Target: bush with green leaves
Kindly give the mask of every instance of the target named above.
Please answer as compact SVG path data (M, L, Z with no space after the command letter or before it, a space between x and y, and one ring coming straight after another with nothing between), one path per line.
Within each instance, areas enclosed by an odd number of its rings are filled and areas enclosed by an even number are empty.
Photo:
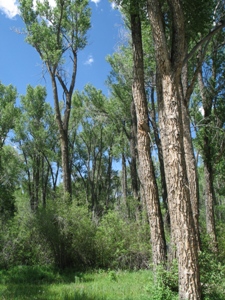
M75 200L70 203L67 201L58 199L48 204L48 207L38 210L36 218L36 225L39 238L42 244L47 244L51 251L54 263L57 267L62 268L75 267L73 268L79 269L93 266L94 252L94 245L95 227L91 220L91 217L86 206L78 206Z
M225 227L224 220L222 223L222 221L217 223L217 233L218 249L219 249L218 254L219 257L218 257L221 262L221 263L225 264L225 234L224 236L225 231Z
M217 300L224 299L225 289L225 266L219 261L217 256L215 256L215 254L206 251L200 253L199 258L200 271L201 281L204 298L204 299Z
M49 200L46 208L39 208L35 213L30 210L29 202L25 195L22 197L17 197L17 212L13 219L5 225L4 230L0 235L0 266L7 268L20 265L54 265L62 269L72 267L79 269L86 267L94 266L95 258L94 239L95 235L95 226L92 221L89 213L87 207L77 205L75 200L70 203L57 197L55 200Z
M11 218L12 218L15 212L15 190L19 184L19 180L22 173L22 164L19 156L15 149L11 146L7 145L8 146L3 146L0 150L0 224L7 222Z
M154 300L178 300L178 294L170 290L170 289L167 285L166 287L160 279L158 282L154 284L149 286L150 287L146 287L146 291L149 293L150 297L149 299Z
M96 248L96 257L97 263L100 268L109 268L132 269L148 268L150 259L150 244L149 227L145 222L141 223L122 218L118 211L110 211L103 216L97 229L95 240Z
M52 263L51 257L49 249L46 244L41 244L38 238L37 233L37 229L35 225L35 221L36 215L31 212L30 209L29 204L26 199L22 198L17 198L16 203L16 212L14 217L6 223L2 229L0 236L0 266L3 268L9 268L20 265L30 265L43 264L41 265Z
M4 283L5 284L32 284L51 283L62 282L63 280L59 274L55 272L55 271L52 267L48 266L29 266L19 265L21 266L16 266L11 268L8 270L4 270L0 271L0 275L1 279Z
M166 270L164 266L158 266L154 276L155 276L155 280L153 284L149 285L146 287L146 291L151 295L151 300L178 300L178 267L177 262L178 261L174 260L171 265Z

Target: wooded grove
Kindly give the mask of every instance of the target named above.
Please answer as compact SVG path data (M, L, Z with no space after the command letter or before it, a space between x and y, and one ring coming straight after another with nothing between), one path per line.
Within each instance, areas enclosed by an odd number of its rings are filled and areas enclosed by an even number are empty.
M106 80L108 94L87 83L84 90L76 90L79 55L89 42L89 30L92 26L89 0L55 0L54 8L46 1L19 0L20 16L24 23L25 40L39 55L51 84L51 95L47 94L46 86L31 86L28 82L26 94L20 96L15 85L4 85L4 77L0 79L0 269L8 269L22 265L50 265L62 269L70 268L80 271L93 269L132 270L146 269L155 273L156 287L161 275L162 286L176 293L180 299L221 299L225 292L225 284L220 281L225 271L225 50L225 2L217 0L120 0L113 1L123 19L123 24L126 34L115 52L105 58L111 69ZM45 99L52 96L52 105Z

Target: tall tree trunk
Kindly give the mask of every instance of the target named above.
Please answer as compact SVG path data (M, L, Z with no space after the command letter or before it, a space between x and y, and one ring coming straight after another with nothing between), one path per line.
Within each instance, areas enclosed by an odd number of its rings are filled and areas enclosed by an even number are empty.
M212 99L210 95L206 96L206 91L203 80L201 71L199 71L198 77L198 81L201 95L202 99L202 103L204 112L204 120L203 141L203 145L202 149L203 153L204 170L205 182L205 192L206 200L205 198L206 214L206 226L207 232L211 240L211 247L212 251L217 252L218 250L217 240L215 226L215 217L214 212L215 200L215 196L213 182L213 178L212 155L210 139L211 133L209 128L211 111L212 109Z
M123 202L124 208L127 208L127 215L129 219L130 217L130 211L129 206L127 200L127 176L126 159L124 153L122 153L122 192Z
M90 171L91 173L90 179L90 183L91 189L90 188L91 196L91 205L92 217L95 218L97 205L96 192L95 177L97 166L96 150L94 146L93 152L92 167Z
M188 84L188 65L189 64L185 63L182 70L180 84L180 94L182 111L183 129L183 140L184 146L185 158L187 173L189 187L192 210L194 221L195 228L198 247L198 250L200 250L200 242L199 221L199 193L198 180L197 167L192 140L191 134L190 121L189 106L190 102L190 98L194 88L197 76L197 71L193 76L192 80L190 84ZM185 43L185 52L187 56L187 46ZM198 69L201 64L200 60L197 69Z
M218 248L216 232L215 225L215 217L214 210L215 196L213 184L213 175L211 163L205 159L204 162L204 167L205 187L205 196L206 216L206 229L211 241L210 244L211 250L216 253L218 252Z
M101 182L102 172L101 174L102 168L102 160L104 148L103 143L103 129L101 125L100 132L100 142L98 146L98 151L96 157L97 167L96 178L95 182L96 182L96 193L97 211L98 215L99 213L99 203L101 195L101 193L102 189L100 188Z
M106 200L105 205L106 205L106 209L108 209L110 200L111 193L112 175L112 159L113 161L112 154L112 145L110 145L110 147L108 151L108 162L107 175L106 179L105 184L107 188Z
M183 135L181 113L181 109L178 97L176 84L171 81L171 76L165 76L159 80L162 84L163 102L159 103L160 129L163 150L164 164L166 177L171 225L171 236L176 248L179 268L179 291L180 299L200 299L200 284L197 254L198 250L196 236L192 211L187 177L183 144Z
M199 200L198 179L196 161L195 159L194 152L191 135L190 124L189 111L187 103L185 103L184 99L181 98L182 106L183 133L183 138L185 158L187 173L190 196L192 211L194 222L195 227L197 244L198 250L200 250L200 242L199 221Z
M62 120L58 96L58 91L55 76L54 74L51 74L52 87L55 107L56 119L58 126L60 134L60 142L61 154L62 164L63 182L64 192L70 196L73 194L72 193L71 172L69 158L69 150L68 129L68 120L67 122L63 122ZM66 117L69 118L69 116Z
M157 93L159 101L159 122L162 145L168 197L168 201L171 224L171 234L176 247L178 260L179 276L179 295L180 299L201 299L201 292L198 259L197 243L191 205L188 183L183 142L183 133L181 103L179 96L179 83L181 76L185 52L184 46L185 42L184 19L180 1L178 0L168 0L172 23L172 32L171 49L168 46L163 24L163 16L161 8L161 2L157 0L147 0L148 12L153 34L157 68Z
M42 171L42 175L41 180L42 181L41 185L42 189L41 188L42 194L41 192L42 198L42 204L44 208L46 207L46 203L47 191L49 180L50 167L45 163L45 159L43 155L42 157L41 160L42 168L41 166Z
M150 227L152 248L153 265L163 264L166 260L166 246L162 218L159 201L158 192L154 171L153 163L150 154L150 143L148 115L147 99L146 98L144 82L144 74L143 53L142 44L141 23L139 13L139 2L136 0L131 0L130 5L131 28L133 53L134 71L134 76L132 88L133 97L135 104L137 119L137 140L139 163L139 175L141 183L143 187L146 201Z
M130 108L131 112L131 131L129 140L130 142L130 150L131 158L130 165L131 185L133 194L133 198L135 199L136 208L135 206L136 211L135 213L137 222L140 218L141 214L140 214L144 206L145 201L144 200L141 202L139 181L138 172L138 164L137 143L137 119L134 100L132 97L132 99Z
M215 215L214 210L215 202L216 202L214 189L213 182L213 177L212 156L210 142L210 132L208 132L207 123L205 126L203 140L203 152L204 150L203 157L204 166L205 188L205 195L206 217L206 226L207 232L210 238L210 245L213 252L218 252L217 238L216 234L215 221ZM208 123L208 120L209 116L206 111L205 114L205 122Z
M34 178L34 172L33 175L30 171L28 160L28 158L27 153L23 150L21 143L20 144L21 149L22 147L22 151L26 167L26 170L28 182L28 192L30 200L30 205L31 211L35 211L34 198L34 188L33 184L34 180L32 181L33 176Z
M33 173L34 187L34 210L37 210L39 205L39 200L40 182L40 157L39 153L35 153L34 156L34 169Z
M164 223L167 227L168 229L170 226L170 219L168 207L168 203L167 190L166 183L164 166L163 161L163 156L162 149L161 140L159 136L159 132L156 119L155 101L154 98L155 90L152 86L151 91L151 115L150 113L151 118L150 121L153 129L155 141L158 151L158 155L160 171L161 182L162 196L164 207L166 211L164 219Z
M72 194L71 174L71 173L69 157L69 149L68 136L68 132L64 130L63 131L60 141L61 146L62 160L63 179L64 192L68 193L69 196L73 195Z
M139 190L138 178L137 165L137 120L136 116L135 105L133 100L132 98L131 106L130 111L131 109L131 126L130 145L130 152L131 160L130 164L131 184L132 188L133 196L138 202L140 201Z

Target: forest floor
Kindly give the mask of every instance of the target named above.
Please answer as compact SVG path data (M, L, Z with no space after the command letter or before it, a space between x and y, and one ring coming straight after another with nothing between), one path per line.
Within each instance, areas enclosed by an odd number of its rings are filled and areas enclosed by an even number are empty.
M128 271L100 270L96 270L82 273L71 270L58 271L50 267L36 266L19 266L6 270L0 270L0 300L87 300L178 300L178 295L177 290L171 287L177 287L170 284L174 282L176 286L177 279L176 272L162 273L160 279L154 284L154 273L150 270ZM224 300L225 280L224 274L225 266L221 267L216 266L210 271L202 274L202 291L204 300ZM162 284L162 281L167 282L166 286Z
M5 271L0 272L0 299L3 300L31 300L35 299L42 300L121 300L142 300L151 299L149 294L148 287L153 281L153 277L152 272L146 270L134 272L118 271L99 271L84 273L76 273L58 274L38 268L29 269L22 267L19 269L18 267L7 272Z

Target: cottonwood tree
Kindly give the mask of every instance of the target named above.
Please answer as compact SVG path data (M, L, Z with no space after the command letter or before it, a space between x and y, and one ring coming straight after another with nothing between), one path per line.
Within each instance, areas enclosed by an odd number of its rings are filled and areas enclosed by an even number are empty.
M107 107L105 109L110 122L115 124L118 133L122 138L121 144L125 145L128 141L129 146L123 148L129 148L129 152L125 155L124 150L122 156L122 182L124 201L128 209L128 216L129 214L129 206L126 198L129 187L127 185L127 178L126 157L128 159L130 170L130 174L132 195L136 203L136 216L138 217L139 211L142 205L140 194L140 187L138 173L137 141L137 122L134 102L132 94L132 81L133 77L132 72L133 67L132 52L131 45L125 46L121 46L119 50L112 55L107 57L107 61L109 62L112 69L107 80L107 84L110 90L111 94Z
M173 17L172 23L173 29L173 36L171 49L168 48L167 38L165 36L162 7L160 1L148 1L148 13L152 28L155 48L155 52L157 67L157 92L159 108L159 118L160 132L162 144L168 195L168 202L170 214L172 236L174 244L177 248L179 272L179 291L180 299L201 299L199 271L198 267L196 241L188 184L184 153L182 121L181 116L181 106L178 87L183 64L185 46L184 33L184 19L182 9L178 0L170 4L170 12Z
M15 127L15 134L13 139L23 157L24 163L24 167L26 174L25 178L23 182L24 188L29 194L31 210L36 211L41 201L44 206L46 205L47 192L49 194L51 183L50 177L51 177L53 190L54 189L53 168L53 160L55 156L53 152L54 146L58 141L53 139L56 137L57 129L52 122L54 116L53 111L49 104L44 101L47 95L45 87L39 86L34 88L28 85L26 95L21 95L20 116Z
M164 231L158 193L158 189L155 176L153 163L150 152L151 145L150 138L150 133L147 100L144 81L144 73L143 52L142 39L140 9L139 2L135 0L131 0L129 9L133 54L133 77L132 92L134 100L137 118L137 140L139 163L139 176L143 186L149 219L151 235L153 262L155 265L164 263L166 259L166 249Z
M138 158L137 151L137 120L134 101L132 94L133 68L132 48L130 35L127 34L127 39L112 56L108 56L106 60L110 63L112 70L108 78L107 83L112 94L112 101L115 102L115 107L125 107L125 103L127 103L123 116L119 117L118 114L118 110L115 110L115 122L121 121L119 125L121 128L121 124L132 124L130 129L122 125L130 144L130 158L129 162L130 166L130 172L133 194L134 198L138 199L140 208L142 204L140 201L144 202L144 196L140 197L140 186L137 173ZM167 207L167 195L164 171L162 150L158 127L157 102L155 88L155 63L153 47L151 37L151 32L148 20L146 18L142 18L142 38L144 58L144 63L145 87L148 100L149 117L149 121L151 125L151 152L156 145L160 169L160 196L162 196L164 207L166 211L165 217L165 221L169 226L169 216ZM124 16L128 32L130 32L129 18ZM122 122L123 119L126 122ZM129 103L130 109L128 106Z
M212 40L209 45L206 57L204 60L204 66L200 67L198 73L198 85L195 92L195 97L193 103L193 109L195 106L194 122L197 137L196 140L196 146L202 157L204 167L205 185L205 189L206 229L210 239L210 247L214 252L218 251L217 239L215 227L215 206L217 202L214 187L214 174L217 167L223 159L224 147L224 103L223 99L224 95L224 55L222 46L224 42L224 33L220 31Z
M213 251L216 252L218 251L217 239L216 235L215 222L215 218L214 209L216 201L213 183L213 164L215 153L214 154L215 145L212 137L213 135L211 126L214 126L211 122L213 106L213 99L212 95L209 90L210 88L215 89L215 86L213 87L206 88L203 77L202 70L200 70L198 76L198 82L201 94L203 111L204 111L204 120L201 122L203 127L201 131L202 135L202 143L201 152L203 156L204 169L205 183L205 192L206 224L206 228L211 240L210 245ZM213 71L213 75L216 76L216 75ZM214 84L217 82L213 80Z
M72 194L71 177L71 165L69 159L69 138L68 133L71 108L72 95L74 90L77 72L77 59L78 51L84 48L87 43L87 39L86 35L87 31L90 27L90 11L87 0L56 0L54 6L50 5L49 1L36 1L34 6L34 0L19 0L21 16L26 26L27 42L33 46L39 54L48 71L51 80L56 119L59 130L61 153L64 191L70 195ZM63 97L64 102L63 113L60 107L60 101ZM70 64L68 70L68 62Z
M183 127L183 138L185 159L190 195L192 211L194 221L198 250L200 250L201 246L199 228L199 196L198 183L197 168L195 160L194 150L192 141L189 110L191 96L194 89L199 68L201 67L207 47L208 41L204 44L203 48L204 50L201 55L197 59L196 54L199 52L193 52L193 47L196 43L196 32L198 32L199 37L206 35L211 30L211 26L213 3L211 0L203 1L194 1L192 6L189 5L189 1L183 1L182 4L184 13L185 25L185 58L183 66L180 83L180 96ZM189 50L190 52L192 50L193 57L187 59ZM170 36L172 36L172 29L170 32Z
M157 154L159 163L160 177L160 197L162 197L163 207L165 211L164 220L164 224L169 230L169 217L167 193L167 189L166 184L164 167L161 141L159 132L158 121L158 112L157 107L158 107L156 91L156 66L155 62L151 28L146 14L142 15L142 35L144 58L144 64L145 82L146 92L148 103L150 128L152 133L151 136L152 150L157 148Z
M195 222L193 216L194 207L190 197L190 190L189 186L185 151L184 134L184 129L182 117L186 115L181 113L183 108L182 97L183 87L181 84L185 63L191 59L199 47L204 44L219 30L224 26L221 25L217 27L197 43L195 43L190 51L186 38L188 36L187 27L184 21L189 21L186 15L193 16L187 1L168 1L164 3L156 0L147 0L147 8L153 35L153 40L155 51L157 74L157 94L159 106L159 117L160 133L162 142L164 162L168 195L168 200L171 222L171 229L173 241L177 248L179 271L179 293L180 299L200 299L201 295L198 264L197 245ZM196 72L193 78L196 79Z
M0 82L0 213L2 222L8 218L8 217L13 215L15 207L14 206L14 198L13 194L15 190L15 187L18 182L18 175L15 173L19 172L18 156L15 150L10 146L6 144L10 131L14 129L15 125L18 115L18 110L15 106L17 95L17 91L15 87L11 85L6 86Z
M144 71L143 50L140 13L142 8L140 1L133 0L129 1L118 1L117 3L121 6L129 21L132 39L133 66L132 94L134 101L137 120L137 144L139 164L139 176L144 193L149 219L151 237L153 262L155 266L165 262L166 258L166 248L163 224L158 195L158 189L154 172L154 168L150 150L150 134L149 123L148 108L145 88Z
M72 115L71 122L74 127L70 134L73 135L73 154L71 158L73 165L73 175L76 182L82 186L85 193L86 202L91 210L93 216L100 216L104 210L108 210L113 204L112 190L113 184L113 177L116 175L113 169L113 161L114 157L113 150L113 145L115 141L115 131L109 123L106 117L97 107L103 107L105 102L107 101L106 98L101 91L90 85L86 85L83 92L75 92L73 99L73 107L71 113ZM79 120L79 122L74 126L75 120Z
M18 115L18 111L15 105L16 100L17 96L17 91L15 87L11 85L7 86L3 85L0 81L0 150L1 150L5 143L7 138L10 131L14 128L16 119Z

